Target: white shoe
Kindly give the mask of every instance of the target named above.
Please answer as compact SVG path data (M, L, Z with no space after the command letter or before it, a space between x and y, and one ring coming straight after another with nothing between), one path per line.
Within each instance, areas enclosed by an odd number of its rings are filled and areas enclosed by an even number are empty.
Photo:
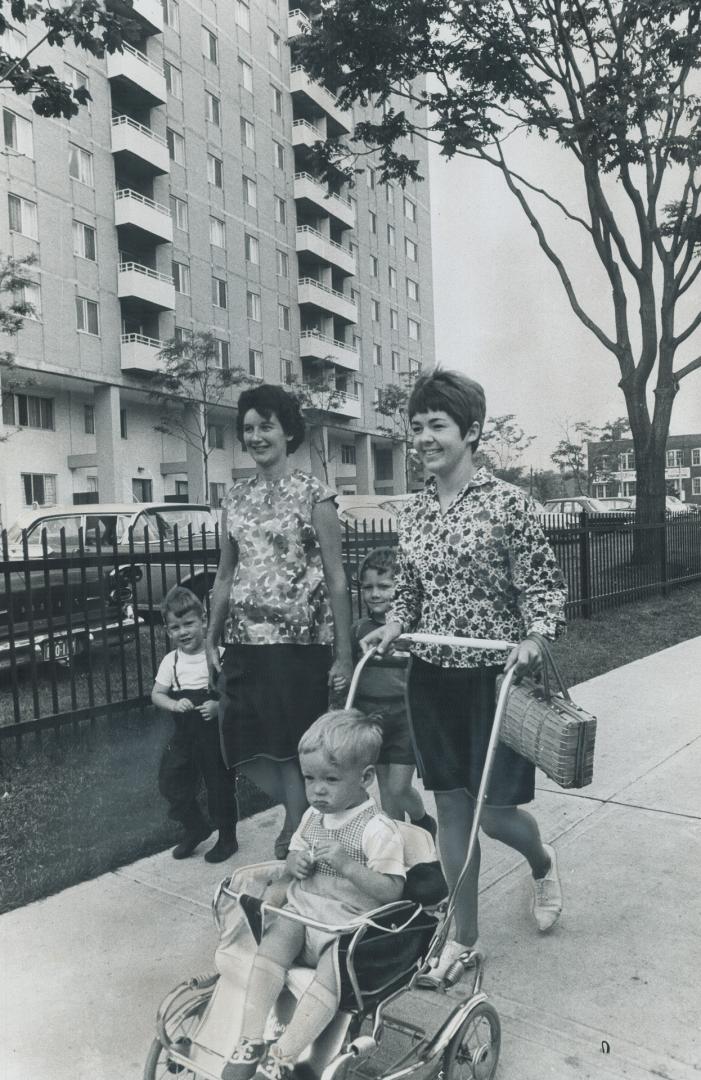
M479 950L479 945L467 946L453 939L449 939L444 946L437 964L429 971L419 976L417 980L417 986L428 989L447 988L456 984L470 967L473 967L476 961L476 954Z
M562 910L562 892L557 867L556 851L551 845L543 844L544 848L551 860L551 865L547 874L542 878L533 878L533 888L532 911L539 932L548 932L559 918Z

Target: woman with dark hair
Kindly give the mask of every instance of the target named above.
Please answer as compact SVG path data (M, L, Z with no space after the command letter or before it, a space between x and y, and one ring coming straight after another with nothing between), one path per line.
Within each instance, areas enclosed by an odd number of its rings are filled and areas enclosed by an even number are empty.
M341 557L341 534L333 499L335 493L310 474L289 467L288 457L304 440L305 426L297 401L281 387L264 384L242 392L238 403L237 436L257 466L255 476L236 480L223 504L221 555L213 590L207 647L211 673L219 673L218 645L223 633L225 648L219 680L222 748L227 766L237 768L273 799L285 806L285 823L274 847L277 858L286 858L290 838L299 823L307 804L297 757L297 743L310 724L328 709L329 689L339 693L347 687L352 671L350 602Z

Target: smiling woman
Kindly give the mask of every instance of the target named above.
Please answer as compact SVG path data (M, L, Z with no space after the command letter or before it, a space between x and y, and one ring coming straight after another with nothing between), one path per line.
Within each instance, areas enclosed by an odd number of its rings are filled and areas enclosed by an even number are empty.
M237 433L242 445L255 461L256 475L236 481L223 504L221 557L214 588L208 646L211 669L219 670L217 646L222 635L226 646L220 675L222 744L228 765L237 767L286 810L285 824L275 846L276 857L286 857L289 840L307 805L297 758L297 744L305 729L327 709L329 690L342 691L351 677L350 606L342 563L340 528L333 502L334 492L311 475L289 467L289 456L304 440L304 423L296 400L280 387L264 384L244 392L238 402Z

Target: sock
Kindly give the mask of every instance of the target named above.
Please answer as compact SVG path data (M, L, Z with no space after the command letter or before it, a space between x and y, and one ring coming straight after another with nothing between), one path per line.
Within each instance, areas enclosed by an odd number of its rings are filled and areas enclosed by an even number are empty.
M339 998L337 993L315 980L309 987L299 1000L292 1018L284 1033L276 1044L275 1055L294 1064L307 1046L318 1037L337 1012Z
M283 987L287 973L286 968L270 958L258 955L254 962L249 979L246 996L242 1026L242 1035L253 1042L262 1042L267 1018Z

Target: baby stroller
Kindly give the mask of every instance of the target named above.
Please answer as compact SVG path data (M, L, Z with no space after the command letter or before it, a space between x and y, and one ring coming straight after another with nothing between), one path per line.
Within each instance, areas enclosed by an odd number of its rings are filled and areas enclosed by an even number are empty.
M306 1049L294 1071L303 1080L350 1080L352 1073L361 1080L403 1080L409 1076L422 1080L440 1076L442 1080L493 1080L500 1051L500 1017L482 989L484 959L476 950L463 958L465 979L430 990L422 988L448 937L457 894L472 858L500 727L513 675L510 671L502 681L463 872L448 898L444 881L429 872L436 853L429 835L417 827L399 822L412 895L357 917L345 926L329 926L285 910L284 863L270 862L243 867L218 886L213 902L214 917L221 936L215 956L216 973L193 977L175 987L162 1002L157 1014L157 1033L145 1065L144 1080L220 1080L222 1070L239 1039L248 974L268 917L287 918L339 935L333 945L341 993L339 1012L317 1040ZM272 1042L279 1036L313 974L312 968L293 967L268 1023L265 1040ZM414 634L401 639L486 649L511 649L508 642ZM358 661L345 705L352 705L362 668L372 653Z

